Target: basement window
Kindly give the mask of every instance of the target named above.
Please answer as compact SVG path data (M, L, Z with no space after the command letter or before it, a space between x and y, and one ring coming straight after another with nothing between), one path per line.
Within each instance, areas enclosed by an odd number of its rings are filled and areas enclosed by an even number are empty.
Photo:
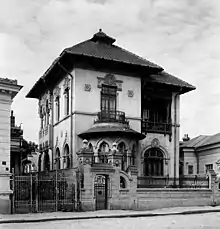
M213 170L213 164L206 164L205 167L207 173L209 170Z
M193 165L188 165L188 173L189 175L193 174Z
M125 179L121 176L120 177L120 187L121 189L125 189L126 187L126 183Z

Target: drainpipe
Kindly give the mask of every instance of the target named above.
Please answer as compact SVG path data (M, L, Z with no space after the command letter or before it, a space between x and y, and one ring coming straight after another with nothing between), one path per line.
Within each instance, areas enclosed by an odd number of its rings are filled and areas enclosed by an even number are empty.
M176 142L177 138L177 98L180 94L180 92L176 94L174 98L174 187L176 187L176 160L177 146Z
M70 136L71 134L70 138L71 150L71 155L73 158L73 122L72 118L73 110L73 78L74 78L72 74L69 71L68 73L67 69L62 65L61 64L59 61L57 62L58 64L64 72L68 74L71 78L71 102L70 106L71 104L70 109L71 110L70 113L71 111L70 118L71 118L70 123ZM72 166L72 159L71 161L71 168Z

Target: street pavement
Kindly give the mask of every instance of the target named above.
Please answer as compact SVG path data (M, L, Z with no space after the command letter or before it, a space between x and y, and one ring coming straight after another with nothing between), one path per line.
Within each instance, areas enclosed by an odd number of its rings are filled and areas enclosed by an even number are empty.
M186 215L195 214L199 214L215 212L220 212L220 206L213 207L211 206L193 206L191 207L183 207L165 208L148 211L143 211L121 210L105 210L99 211L77 212L57 212L43 213L21 214L0 214L0 224L13 223L30 223L51 221L66 220L64 221L71 220L87 220L91 219L118 218L122 218L149 217L158 216L188 214Z
M207 213L205 214L179 215L158 216L148 217L126 218L119 218L115 219L111 218L99 219L77 220L55 221L33 223L5 224L0 224L0 229L50 229L83 229L87 228L92 229L127 229L184 229L220 229L220 213Z

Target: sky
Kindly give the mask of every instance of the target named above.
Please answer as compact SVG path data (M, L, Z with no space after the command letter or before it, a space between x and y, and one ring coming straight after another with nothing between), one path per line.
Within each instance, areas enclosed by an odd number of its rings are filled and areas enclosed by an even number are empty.
M214 0L94 0L9 0L0 2L0 76L18 80L18 83L24 87L15 98L12 105L16 119L17 125L21 125L24 131L24 136L27 140L38 141L39 123L37 100L24 98L34 84L44 73L56 57L67 47L88 39L101 28L106 33L116 39L116 44L145 58L161 66L168 72L194 85L197 89L181 96L180 111L180 138L187 132L191 138L201 134L214 134L220 131L219 119L220 115L220 80L218 68L220 68L220 0Z

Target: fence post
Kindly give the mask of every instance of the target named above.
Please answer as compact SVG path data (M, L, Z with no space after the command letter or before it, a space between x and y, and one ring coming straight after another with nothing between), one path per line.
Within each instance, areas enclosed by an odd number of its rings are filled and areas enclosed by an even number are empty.
M38 177L38 173L36 173L36 180L35 191L36 205L36 209L35 209L37 213L39 211L38 202L38 188L39 184Z
M58 177L57 170L56 168L55 179L55 195L56 193L55 198L56 198L55 201L55 211L59 210L58 209Z
M33 194L32 196L33 192L33 180L32 173L30 173L30 182L31 180L30 184L31 188L30 189L30 202L31 212L33 212Z
M14 214L15 212L15 175L14 168L12 168L12 193L11 208L11 214Z
M77 188L76 186L77 192L77 211L81 211L81 207L80 196L80 172L79 168L77 168L76 175L76 180Z

